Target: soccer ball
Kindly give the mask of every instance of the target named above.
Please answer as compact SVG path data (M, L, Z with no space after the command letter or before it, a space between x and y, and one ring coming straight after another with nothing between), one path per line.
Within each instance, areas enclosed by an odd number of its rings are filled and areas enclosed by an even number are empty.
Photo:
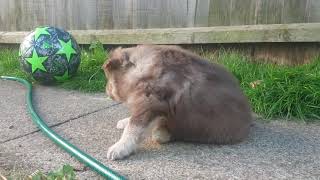
M80 64L81 58L80 60L81 51L79 46L73 37L69 33L64 30L54 27L47 26L45 27L38 27L28 35L25 38L21 44L19 51L20 63L23 69L28 73L36 80L44 84L47 84L55 82L63 81L69 78L75 74Z

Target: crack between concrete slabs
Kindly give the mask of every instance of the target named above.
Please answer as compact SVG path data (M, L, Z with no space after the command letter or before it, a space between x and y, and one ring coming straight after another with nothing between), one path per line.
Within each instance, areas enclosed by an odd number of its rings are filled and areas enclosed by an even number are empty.
M121 104L122 103L117 103L113 104L113 105L98 109L87 113L81 114L75 117L70 118L62 122L48 126L51 128L59 126L64 124L78 119L89 115L100 111L114 107L115 107ZM4 140L6 141L1 141L0 144L3 144L14 140L19 139L26 136L31 135L40 131L40 129L36 129L38 130L35 130L31 132L21 135L15 137L10 139Z

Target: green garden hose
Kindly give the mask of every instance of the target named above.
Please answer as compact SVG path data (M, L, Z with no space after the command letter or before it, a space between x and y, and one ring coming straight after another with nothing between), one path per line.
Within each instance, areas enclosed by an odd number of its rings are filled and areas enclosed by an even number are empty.
M26 97L28 109L31 115L33 122L39 127L41 131L59 146L69 153L71 155L75 157L80 161L85 164L104 177L104 178L109 179L114 179L121 180L125 179L124 177L107 167L92 157L82 151L64 139L48 127L48 126L38 115L35 111L32 104L32 86L29 82L24 79L19 78L15 77L1 76L2 79L8 80L17 81L23 84L28 90L28 92Z

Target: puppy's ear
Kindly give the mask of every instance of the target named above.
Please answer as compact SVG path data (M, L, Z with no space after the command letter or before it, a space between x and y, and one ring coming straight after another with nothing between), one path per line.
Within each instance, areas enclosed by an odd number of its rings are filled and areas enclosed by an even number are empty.
M119 47L115 49L110 51L110 58L106 60L104 64L103 64L101 68L104 70L109 70L109 71L113 69L118 69L116 68L120 67L121 63L119 59L119 54L121 54L122 47L121 49L121 47Z
M134 63L130 62L130 56L129 52L128 52L124 50L120 47L114 50L110 53L110 58L102 67L102 69L111 70L115 70L122 67L122 68L126 68L132 66L133 64Z
M110 70L119 68L121 66L121 62L119 60L115 59L110 59L110 60L106 62L102 65L102 69L105 70Z

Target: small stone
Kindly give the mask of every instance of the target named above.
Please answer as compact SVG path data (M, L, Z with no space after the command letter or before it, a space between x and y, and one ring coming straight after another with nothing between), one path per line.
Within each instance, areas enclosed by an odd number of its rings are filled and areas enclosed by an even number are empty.
M9 125L9 129L13 129L14 127L12 124L10 127Z

